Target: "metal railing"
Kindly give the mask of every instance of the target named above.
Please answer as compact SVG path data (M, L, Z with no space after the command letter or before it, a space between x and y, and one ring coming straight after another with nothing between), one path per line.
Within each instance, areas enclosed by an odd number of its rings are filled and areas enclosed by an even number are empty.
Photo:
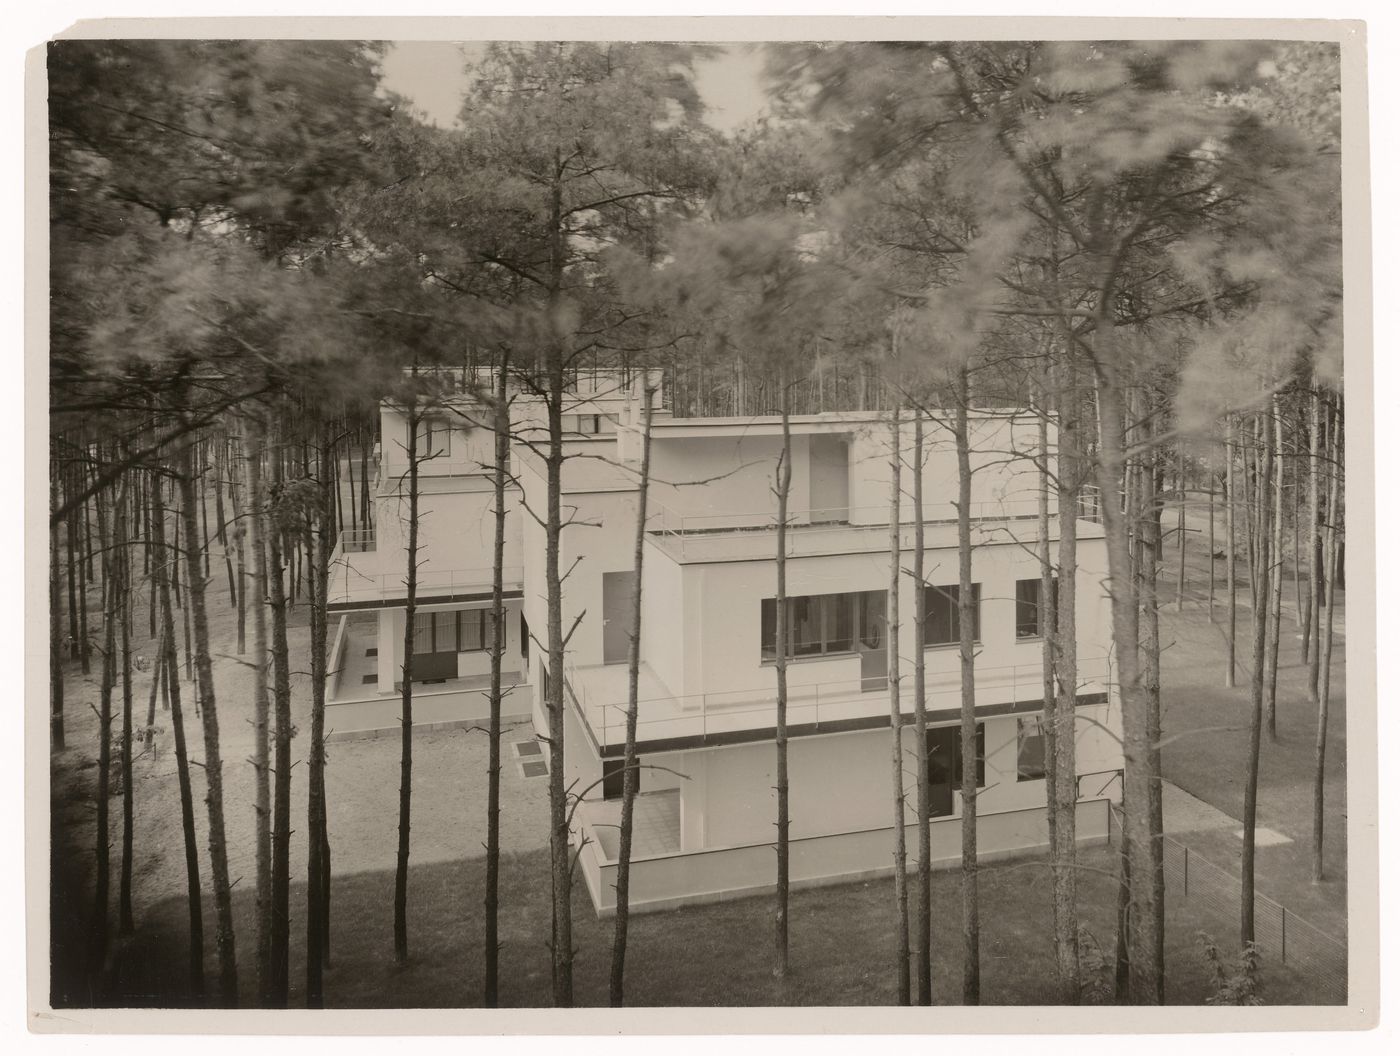
M376 533L374 529L343 529L340 533L337 553L357 553L374 552L376 548Z
M348 562L343 562L333 576L328 600L331 604L405 596L407 587L404 570L374 574L357 570ZM492 589L493 569L489 566L484 568L442 570L420 569L417 576L416 593L420 599L442 594L487 593ZM521 566L505 566L502 570L502 577L507 589L517 589L522 582L523 570Z
M1347 1004L1348 951L1345 938L1330 934L1256 889L1254 896L1255 940L1266 965L1271 960L1300 975L1319 1004ZM1205 916L1219 939L1238 934L1242 891L1241 878L1175 838L1163 835L1163 869L1168 908L1176 901L1191 904L1197 918ZM1110 840L1121 846L1121 808L1115 806L1110 817Z
M687 540L726 533L752 532L776 529L776 511L772 508L756 510L690 514L682 513L658 502L649 530L685 556ZM789 509L787 521L793 543L826 533L845 533L889 526L889 504L872 505ZM974 524L1036 519L1037 515L1035 498L996 500L972 503L970 518ZM929 525L955 524L959 517L955 502L924 504L924 524ZM911 509L903 512L901 525L912 526L915 522Z
M715 734L762 728L776 715L776 684L729 691L647 697L638 701L638 741L674 736L709 738ZM787 721L791 726L814 725L868 714L889 714L888 681L883 676L806 684L788 684ZM618 744L625 736L627 705L625 700L599 699L589 685L588 671L565 659L566 688L599 745ZM1038 662L976 670L978 693L1000 690L1009 702L1040 698L1043 692L1043 667ZM960 672L927 672L925 682L926 705L931 711L960 701ZM1109 657L1079 658L1076 692L1092 689L1108 693L1111 676ZM914 713L914 695L912 678L901 679L901 712Z

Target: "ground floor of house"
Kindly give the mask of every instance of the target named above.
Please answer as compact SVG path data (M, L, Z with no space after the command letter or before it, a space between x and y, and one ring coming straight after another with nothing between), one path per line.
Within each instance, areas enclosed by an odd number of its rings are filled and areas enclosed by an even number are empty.
M635 810L630 904L638 912L750 894L770 888L774 882L775 746L767 741L640 754L640 791ZM788 747L791 877L797 886L846 881L893 871L895 826L890 728L885 727L794 737ZM979 857L989 860L1031 851L1047 844L1043 741L1038 714L1028 708L1020 713L989 715L978 724L976 766ZM595 751L577 711L566 709L566 786L587 790L575 817L580 867L597 912L606 916L614 910L622 778L622 759ZM917 846L916 782L919 750L927 753L932 856L935 863L954 864L960 857L963 764L958 723L942 722L928 729L921 747L912 725L901 729L907 847ZM1077 745L1079 775L1078 838L1087 841L1107 839L1110 804L1120 799L1121 763L1108 702L1081 705Z
M438 726L465 723L485 718L489 712L491 653L496 633L489 596L438 600L416 606L412 634L412 668L414 721L416 726ZM326 718L328 737L362 736L399 728L407 623L407 610L401 602L349 610L334 614L330 628L329 680ZM517 597L506 600L503 630L502 677L506 691L501 707L505 716L522 717L531 713L532 699L528 680L530 636Z

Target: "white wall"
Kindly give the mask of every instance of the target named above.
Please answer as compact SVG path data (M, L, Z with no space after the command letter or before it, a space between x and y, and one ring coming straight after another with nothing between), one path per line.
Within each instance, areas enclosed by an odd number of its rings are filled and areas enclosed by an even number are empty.
M644 588L645 625L681 620L683 628L684 684L667 681L672 692L685 694L741 691L775 683L770 664L762 663L760 635L761 599L776 595L776 568L772 561L684 565L682 599L675 594L674 579L657 570L651 573L655 589ZM1041 641L1015 638L1015 581L1039 578L1039 566L1032 549L1005 542L980 546L973 553L973 581L981 584L981 639L976 662L981 670L1040 664ZM790 596L888 589L888 552L789 559L788 592ZM1076 601L1080 648L1084 656L1108 655L1107 601L1102 592L1103 540L1087 538L1080 543L1081 564ZM794 686L819 682L851 682L859 678L859 657L848 655L830 659L802 659L789 664L789 679ZM913 675L915 591L910 576L901 577L900 651L905 676ZM956 549L929 550L925 558L926 577L934 585L958 583ZM928 677L951 676L959 669L956 645L928 648L925 654ZM669 637L657 641L669 648L658 652L667 671L674 671L674 645ZM660 564L669 559L654 547L649 563ZM652 642L643 637L644 656L652 663Z

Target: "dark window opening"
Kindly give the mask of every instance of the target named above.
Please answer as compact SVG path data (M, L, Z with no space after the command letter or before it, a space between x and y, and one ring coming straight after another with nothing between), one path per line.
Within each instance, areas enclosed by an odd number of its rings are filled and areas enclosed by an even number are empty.
M603 780L602 784L603 798L607 800L621 799L624 794L625 770L625 760L603 760Z
M1016 613L1015 634L1018 639L1040 638L1043 633L1040 620L1041 578L1016 581ZM1052 613L1050 623L1052 628L1054 619L1053 613L1058 603L1058 580L1053 578L1049 605Z
M848 653L856 649L857 634L863 648L880 648L884 640L885 591L869 591L792 597L787 599L786 656L804 657ZM761 655L764 660L775 660L777 653L777 599L768 598L761 601Z
M925 622L924 645L929 646L956 644L960 643L960 630L959 585L954 584L925 587ZM973 583L972 588L972 635L974 642L980 642L980 583Z
M1017 781L1027 781L1045 778L1045 744L1043 727L1039 716L1024 716L1018 719L1017 728Z

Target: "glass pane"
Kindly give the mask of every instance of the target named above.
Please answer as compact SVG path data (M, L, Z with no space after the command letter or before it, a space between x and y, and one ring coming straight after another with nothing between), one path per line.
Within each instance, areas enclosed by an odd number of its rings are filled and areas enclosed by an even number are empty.
M775 643L776 639L776 604L775 599L761 599L761 654L764 659L776 659Z
M957 584L926 587L926 622L925 642L929 645L939 645L958 642L957 600L958 590Z
M1018 778L1025 780L1037 779L1045 777L1044 738L1039 717L1024 717L1018 720Z
M855 600L854 596L849 594L835 594L825 596L826 608L825 618L826 652L844 652L852 649Z
M1037 579L1018 581L1016 585L1016 637L1021 638L1039 637L1039 602L1041 581Z
M450 612L434 613L435 619L434 652L456 652L456 639L455 614Z
M861 645L869 649L879 649L884 644L884 631L886 612L886 592L882 590L863 592L859 597L858 631Z
M415 614L414 623L414 653L429 653L433 651L432 644L432 613Z
M822 651L822 635L820 598L798 597L790 600L793 626L793 655L804 656L817 654Z

